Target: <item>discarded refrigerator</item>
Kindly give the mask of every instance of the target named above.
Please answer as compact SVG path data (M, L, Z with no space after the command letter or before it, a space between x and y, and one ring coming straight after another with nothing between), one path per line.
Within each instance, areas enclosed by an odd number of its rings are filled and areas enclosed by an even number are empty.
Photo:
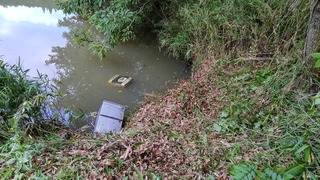
M122 124L124 118L125 106L123 105L108 101L103 101L102 105L101 106L97 115L94 131L96 133L119 132L121 130Z

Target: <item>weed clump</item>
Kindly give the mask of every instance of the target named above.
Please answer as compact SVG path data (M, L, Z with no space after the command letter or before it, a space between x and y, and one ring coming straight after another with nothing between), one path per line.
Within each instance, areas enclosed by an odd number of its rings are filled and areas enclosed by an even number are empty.
M168 20L164 19L161 23L163 28L159 32L159 37L161 45L169 48L170 52L177 56L188 58L203 56L209 51L214 54L216 58L231 55L235 58L239 56L262 57L272 57L272 56L289 54L303 48L305 39L309 13L309 1L260 1L235 0L220 1L209 0L205 1L194 1L178 6Z
M11 65L7 64L0 60L0 117L1 121L0 132L0 138L4 139L8 139L14 134L21 131L26 131L31 129L35 127L35 124L44 120L44 116L45 110L44 103L49 96L52 96L52 93L48 91L48 81L46 76L39 74L39 77L35 79L31 79L27 74L28 70L23 70L20 63L16 65Z

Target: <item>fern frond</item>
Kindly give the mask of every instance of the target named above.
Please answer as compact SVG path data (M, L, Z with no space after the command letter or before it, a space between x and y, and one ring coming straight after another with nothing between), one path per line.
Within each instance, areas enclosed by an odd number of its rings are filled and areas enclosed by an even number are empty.
M234 180L253 180L256 176L257 166L253 164L241 164L239 165L234 165L232 170L230 172Z
M266 168L262 174L262 179L266 179L279 180L284 180L285 178L280 174L272 169L268 168Z

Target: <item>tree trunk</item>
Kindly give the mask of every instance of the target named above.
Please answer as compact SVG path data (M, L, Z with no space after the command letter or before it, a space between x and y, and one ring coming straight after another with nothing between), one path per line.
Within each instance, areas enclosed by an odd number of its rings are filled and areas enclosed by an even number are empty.
M314 61L310 59L310 54L315 52L319 52L320 51L319 46L320 48L320 0L311 0L310 7L310 16L307 33L306 41L304 51L304 55L308 61L306 62L309 67L315 66L314 65Z

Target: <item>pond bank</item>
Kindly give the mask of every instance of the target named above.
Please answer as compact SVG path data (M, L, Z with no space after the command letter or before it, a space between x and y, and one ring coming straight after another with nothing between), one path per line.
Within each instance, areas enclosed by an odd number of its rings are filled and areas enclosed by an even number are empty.
M28 75L32 77L38 77L38 72L48 75L51 83L60 94L57 105L59 108L60 117L70 124L76 129L92 123L88 113L98 111L99 107L104 99L122 104L126 106L128 112L135 108L140 100L142 100L145 94L163 92L174 85L171 82L177 79L189 77L190 72L185 68L186 64L160 51L156 43L156 34L145 34L143 38L138 39L123 43L120 43L101 60L96 56L92 54L88 47L81 47L75 42L76 32L87 30L86 33L93 29L89 24L82 19L77 17L73 14L69 15L64 14L62 10L57 10L57 8L51 0L47 0L39 1L35 0L24 2L20 0L0 1L0 38L1 55L6 63L15 64L18 60L25 69L29 69ZM126 88L112 86L107 81L116 74L129 76L133 78L133 82ZM83 118L70 118L70 111L74 114L85 114ZM71 123L66 121L72 119Z
M74 131L58 126L40 138L25 136L19 139L15 137L7 141L11 143L2 147L0 172L10 179L16 178L91 179L245 179L319 179L320 165L319 116L320 85L318 74L312 74L305 64L305 57L301 57L309 12L309 4L304 0L294 6L288 1L261 1L254 3L247 1L236 1L232 3L219 1L179 2L165 14L160 39L163 46L167 46L176 55L187 57L197 57L194 63L194 71L190 79L180 81L176 87L163 94L153 94L145 99L131 117L120 134L95 135ZM111 8L125 7L132 8L133 12L140 11L140 4L120 4L126 1L113 1ZM101 14L110 12L96 8ZM78 8L77 0L70 0ZM175 1L165 1L164 10L168 7L166 3ZM87 1L83 1L84 8Z
M41 171L53 177L58 177L61 173L76 176L76 171L81 171L82 177L91 179L111 177L115 179L131 178L136 179L147 177L158 178L162 177L179 178L231 179L231 175L235 175L236 168L251 168L255 171L258 171L257 167L266 164L277 163L289 169L296 166L291 160L291 153L284 153L280 159L277 155L278 152L273 150L273 145L259 143L267 141L266 137L272 138L274 143L280 141L279 136L284 136L282 131L275 131L270 135L266 133L287 124L282 124L289 118L297 117L298 110L293 110L292 115L288 114L284 118L281 111L273 115L285 121L273 121L268 112L275 103L270 103L268 91L263 92L262 89L270 86L264 86L261 80L261 73L270 70L268 62L239 60L236 66L232 63L227 63L223 60L217 60L208 56L188 80L181 80L175 88L171 89L163 95L159 94L146 97L140 108L131 115L128 123L120 134L108 134L100 136L85 135L79 132L71 132L64 146L55 144L56 153L45 153L35 157L34 160L44 157L37 164L45 164ZM258 165L241 164L239 167L235 164L243 162L254 162ZM262 175L270 170L266 168L261 170ZM54 166L56 170L47 169L48 166ZM51 164L59 159L59 164ZM72 162L71 166L63 165ZM73 172L70 167L78 170ZM268 80L271 76L263 78ZM314 126L309 121L308 125ZM63 134L62 139L67 138Z
M222 155L224 150L230 148L227 142L220 135L213 131L212 127L216 121L218 109L226 103L226 100L218 100L222 90L211 85L217 81L217 77L213 75L214 59L208 58L197 71L195 71L190 80L181 80L177 86L163 95L159 94L153 96L149 96L142 102L142 106L132 114L127 125L120 134L110 134L103 136L89 136L77 135L76 131L72 136L77 136L77 140L66 147L58 150L58 157L53 157L50 153L45 155L49 161L41 161L41 164L48 164L55 158L63 159L65 163L78 156L86 156L85 164L89 169L83 171L84 177L89 178L93 178L113 177L117 179L126 177L139 178L139 172L145 174L152 169L153 175L169 176L173 178L190 178L195 176L199 173L210 174L216 173L216 177L225 178L229 177L226 172L227 164L217 158ZM75 168L80 168L79 161L75 161L71 166ZM54 165L60 171L67 167ZM93 170L91 166L97 162L97 169ZM48 174L55 176L57 172L50 171ZM104 169L111 169L105 173Z

